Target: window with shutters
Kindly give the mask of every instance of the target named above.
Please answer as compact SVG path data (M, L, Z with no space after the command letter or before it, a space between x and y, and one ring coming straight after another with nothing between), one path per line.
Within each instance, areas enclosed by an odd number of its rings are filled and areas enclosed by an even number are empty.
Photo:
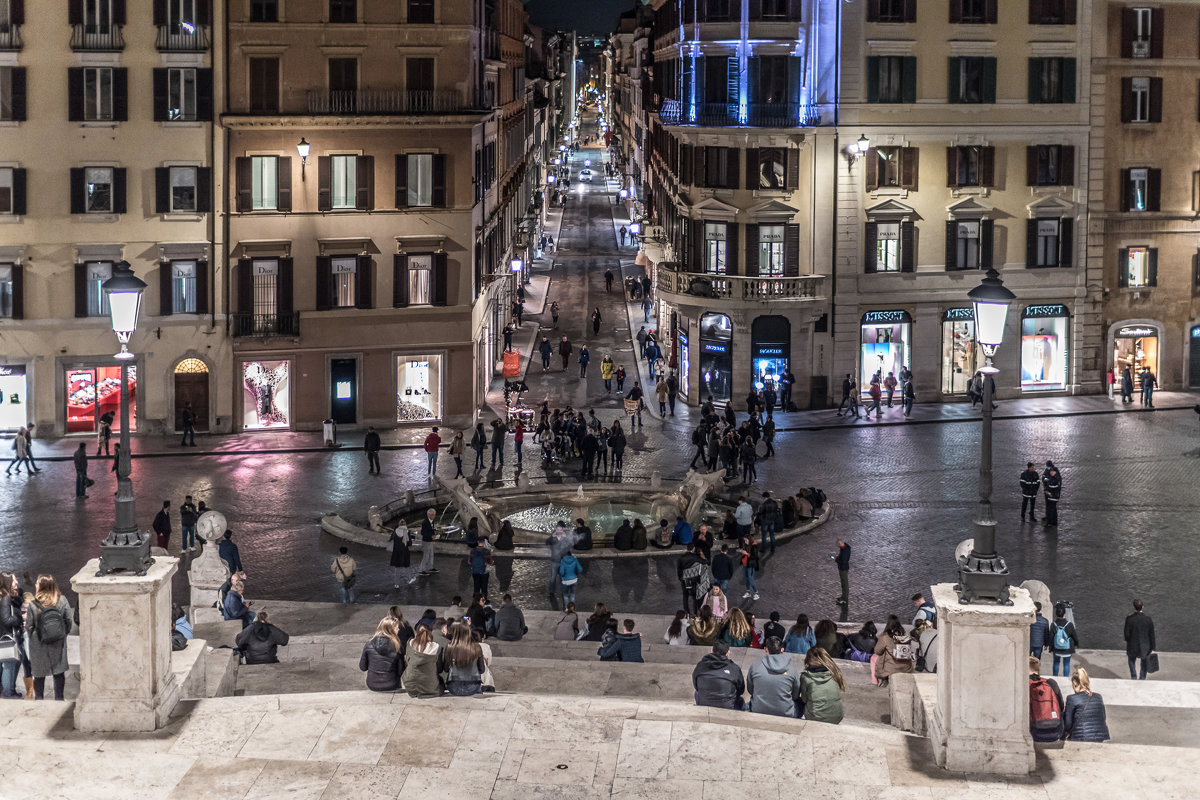
M947 269L967 270L980 268L981 244L981 230L983 223L979 220L957 220L956 225L956 259L954 264L948 264Z
M1029 60L1031 73L1030 78L1031 95L1029 99L1031 103L1057 103L1074 102L1074 59L1058 58L1034 58ZM1070 80L1071 86L1067 85Z
M84 91L83 118L88 121L110 121L114 120L113 109L113 68L83 68L83 87Z
M790 56L763 56L757 58L758 74L757 86L753 87L756 92L751 102L756 103L779 104L787 101L789 86L789 74Z
M958 0L961 5L961 17L956 21L969 24L984 24L988 22L987 5L987 0Z
M407 5L407 22L411 24L434 24L435 20L435 11L434 0L408 0Z
M786 226L782 224L759 224L758 229L758 270L760 276L769 277L782 277L784 273L784 246Z
M882 56L874 59L878 78L878 93L877 102L886 103L896 103L905 102L904 89L904 70L905 58L900 56Z
M251 113L277 113L279 109L279 74L280 62L278 58L250 58L248 72L249 82L249 109Z
M873 147L866 157L876 159L877 169L877 187L894 187L899 188L903 186L901 164L901 159L904 148L896 146Z
M433 205L433 170L434 154L408 154L407 159L407 183L408 203L409 207L429 207Z
M330 305L335 308L345 308L356 307L356 284L358 259L354 256L335 256L330 259L331 280L330 285L331 294L330 299Z
M788 14L788 0L763 0L762 7L762 17L765 19L778 19L787 18Z
M170 167L170 206L172 212L194 212L198 211L197 196L197 168L188 166Z
M194 260L174 260L169 262L171 280L172 314L196 313L198 298L198 263Z
M995 59L988 57L960 57L951 59L951 102L972 104L977 103L994 102Z
M730 148L718 147L706 147L704 155L705 172L704 179L704 186L712 188L719 188L726 187L730 152Z
M432 254L409 255L408 262L408 301L410 305L430 305L432 301L431 280L433 260Z
M278 183L277 179L278 159L274 156L252 156L251 161L251 210L276 210L278 205Z
M353 155L333 155L330 159L330 201L332 209L356 209L357 184L356 186L357 157Z
M13 318L14 294L14 265L10 263L0 264L0 317L7 318Z
M1042 186L1052 186L1073 185L1073 163L1069 163L1074 157L1074 147L1059 145L1038 145L1032 148L1034 160L1031 185Z
M759 177L758 188L763 189L784 189L786 185L786 155L784 150L779 148L759 148L758 153L758 173Z
M1034 267L1055 267L1060 266L1060 253L1061 221L1056 218L1034 220L1034 233L1036 237Z
M7 215L15 214L15 180L13 168L4 167L0 169L0 214Z
M84 32L90 34L101 34L110 32L115 21L113 15L112 0L83 0L82 4Z
M89 167L84 170L85 209L86 213L113 213L114 207L114 169L107 167Z
M357 16L356 12L357 0L329 0L329 21L332 23L353 23L357 21Z
M1136 58L1147 58L1151 56L1151 46L1153 22L1153 9L1142 7L1131 9L1132 35L1132 55Z
M250 22L274 22L278 21L278 14L279 0L250 0Z
M1075 16L1075 6L1076 0L1030 0L1030 24L1041 25L1052 25L1073 24Z
M727 271L727 223L706 223L704 227L705 234L704 263L705 273L724 275Z
M874 21L883 22L901 22L912 21L907 18L906 11L906 0L879 0L879 5L878 18Z
M181 69L173 68L168 70L168 95L167 118L171 121L193 121L197 119L197 86L196 69Z
M1130 92L1129 107L1131 112L1129 122L1149 122L1151 118L1151 79L1147 77L1133 77L1130 81Z
M1128 211L1145 211L1149 209L1148 191L1149 183L1149 168L1135 168L1128 170L1127 183L1125 189L1128 200Z
M207 20L201 20L197 10L198 0L166 0L167 24L172 33L184 33L189 34L194 33L200 25L207 24Z
M1151 263L1151 248L1140 246L1124 248L1121 268L1123 281L1118 281L1122 287L1135 288L1142 288L1156 285L1156 276L1152 274Z
M876 227L875 255L876 259L876 270L880 272L899 272L901 268L900 252L901 246L901 222L879 222Z
M994 149L990 147L973 146L959 146L950 148L951 170L948 181L949 185L959 187L990 186Z
M278 259L253 259L251 263L253 312L257 320L271 320L277 312L278 302L278 284L280 263Z
M84 274L86 297L87 317L105 317L110 313L107 293L103 289L103 283L112 277L113 263L108 261L89 261L84 264Z
M22 121L25 117L25 68L11 67L0 67L0 121Z

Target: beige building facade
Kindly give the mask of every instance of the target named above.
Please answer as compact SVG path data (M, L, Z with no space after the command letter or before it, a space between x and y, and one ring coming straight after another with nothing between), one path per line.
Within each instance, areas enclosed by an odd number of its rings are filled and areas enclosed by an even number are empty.
M102 283L123 259L146 284L140 324L129 346L136 355L129 383L133 402L133 426L140 434L176 431L185 401L193 403L199 430L231 430L230 345L224 329L219 212L221 135L212 118L223 84L214 58L212 30L221 25L220 9L204 2L125 2L118 0L32 4L3 0L0 22L0 429L10 430L36 421L38 436L94 435L101 415L118 412L120 373Z

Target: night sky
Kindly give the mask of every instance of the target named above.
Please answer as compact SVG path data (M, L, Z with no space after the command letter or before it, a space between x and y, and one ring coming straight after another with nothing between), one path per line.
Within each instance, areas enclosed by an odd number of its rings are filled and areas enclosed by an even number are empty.
M528 0L526 6L532 20L535 24L549 29L574 30L580 33L607 35L615 29L620 14L633 8L635 0Z

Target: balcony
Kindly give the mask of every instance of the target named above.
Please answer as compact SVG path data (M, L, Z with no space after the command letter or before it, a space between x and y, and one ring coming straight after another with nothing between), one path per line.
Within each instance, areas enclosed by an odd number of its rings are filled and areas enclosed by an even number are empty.
M206 52L210 46L210 35L208 26L175 25L159 25L155 47L160 51L167 52Z
M460 112L466 108L460 93L453 90L410 91L406 90L365 89L361 90L311 90L307 92L307 113L314 115L380 115L403 114L439 114Z
M104 28L100 28L80 24L72 26L72 34L70 44L72 51L121 51L125 47L121 27L115 25Z
M818 126L821 120L817 106L794 103L751 103L746 106L746 122L738 122L738 109L736 104L720 103L697 104L695 108L695 120L689 118L689 108L679 100L665 100L658 111L662 124L675 126L788 128Z
M268 338L277 336L288 337L299 337L300 319L299 311L290 313L274 314L236 313L231 315L233 322L233 337L238 338Z
M20 25L15 24L11 24L7 26L0 26L0 51L18 51L22 49L22 41L20 33Z
M820 292L825 276L813 275L786 277L762 277L718 275L677 271L678 264L660 263L656 271L658 291L678 295L753 303L763 303L797 301L814 301L820 299Z

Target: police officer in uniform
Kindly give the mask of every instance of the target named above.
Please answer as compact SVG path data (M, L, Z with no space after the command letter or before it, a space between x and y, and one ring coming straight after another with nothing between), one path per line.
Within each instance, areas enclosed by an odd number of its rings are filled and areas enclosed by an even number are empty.
M1020 484L1022 499L1021 517L1024 521L1027 507L1030 521L1036 523L1035 510L1037 495L1041 482L1032 462L1028 462L1026 470L1020 474Z

